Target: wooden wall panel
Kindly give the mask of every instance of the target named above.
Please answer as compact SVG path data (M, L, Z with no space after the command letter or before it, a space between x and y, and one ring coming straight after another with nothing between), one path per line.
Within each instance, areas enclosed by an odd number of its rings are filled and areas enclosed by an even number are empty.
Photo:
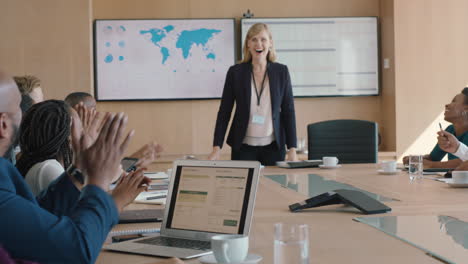
M226 0L82 0L44 0L40 1L28 0L3 0L0 12L0 34L2 38L0 45L0 67L15 75L26 74L34 74L43 80L43 87L47 98L63 99L65 95L73 91L84 91L93 92L92 51L91 40L92 36L91 23L92 19L173 18L189 18L234 17L238 19L248 8L258 17L299 17L322 16L379 16L382 7L379 0L293 0L286 3L281 0L238 1ZM130 147L131 151L153 139L163 143L167 153L191 154L208 153L211 149L213 132L219 100L200 100L202 101L100 102L98 108L105 111L123 111L129 114L131 127L135 128L137 133ZM387 128L386 122L392 121L392 112L383 107L382 96L371 97L321 98L310 98L296 99L298 138L306 137L306 124L329 119L346 118L365 119L379 122L383 128ZM392 146L391 142L395 137L391 129L384 136L384 145ZM384 90L387 84L384 78ZM229 152L229 148L225 148L224 152Z
M315 0L311 1L305 0L288 1L286 7L283 0L269 0L253 1L241 0L237 1L219 0L185 0L163 1L142 0L138 1L122 0L93 0L93 19L103 19L120 18L124 19L141 18L213 18L235 17L239 19L248 8L258 17L300 17L323 16L378 16L380 11L379 1L371 0ZM219 105L219 100L203 100L197 101L147 102L142 103L132 102L105 102L99 103L99 108L108 111L123 110L129 114L131 125L137 128L138 133L131 147L132 149L154 138L166 145L167 153L194 154L207 153L211 151L214 126L217 112ZM346 118L363 119L381 122L381 116L380 97L312 98L296 99L296 107L298 138L306 137L306 125L310 123L329 119ZM153 129L142 131L141 127L149 127ZM229 153L229 148L225 147L224 151Z
M396 70L395 74L396 98L396 121L397 149L400 156L412 153L419 154L429 153L436 142L436 133L439 121L444 124L443 119L444 106L468 84L468 65L466 61L468 57L468 50L466 46L468 39L467 29L468 19L466 12L468 8L468 1L462 0L439 1L435 0L395 0L394 12L395 24L395 50Z
M30 74L35 75L41 79L45 97L62 99L71 91L89 91L91 87L91 63L90 44L91 36L90 32L91 6L90 0L71 0L67 1L55 0L43 0L39 1L29 0L2 0L0 11L0 35L2 39L0 43L0 67L13 75L19 75Z

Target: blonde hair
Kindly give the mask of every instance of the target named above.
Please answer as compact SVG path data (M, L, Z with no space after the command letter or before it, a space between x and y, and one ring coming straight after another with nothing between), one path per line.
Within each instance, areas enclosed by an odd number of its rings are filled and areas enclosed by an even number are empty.
M263 31L266 31L269 37L272 44L272 46L269 50L267 57L267 60L271 62L275 62L276 60L276 53L273 44L273 40L271 32L266 24L262 23L257 23L253 25L249 28L249 29L246 36L243 47L243 58L242 63L249 62L253 59L248 49L247 44L250 39L254 36L258 34Z
M26 75L24 76L17 76L13 77L22 95L28 95L36 88L41 86L41 82L40 79L34 76L30 75Z

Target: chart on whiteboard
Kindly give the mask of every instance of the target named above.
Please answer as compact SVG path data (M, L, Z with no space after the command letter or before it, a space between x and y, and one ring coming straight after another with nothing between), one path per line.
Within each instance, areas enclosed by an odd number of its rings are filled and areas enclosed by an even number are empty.
M323 96L340 96L379 95L379 77L378 22L376 17L322 17L318 18L262 18L242 19L241 23L242 31L242 40L244 40L248 29L255 23L266 23L272 32L274 44L279 62L287 65L290 72L294 96L304 97Z
M232 19L207 19L205 20L97 20L95 26L95 62L97 95L99 100L179 99L200 98L220 98L227 70L234 62L234 27Z

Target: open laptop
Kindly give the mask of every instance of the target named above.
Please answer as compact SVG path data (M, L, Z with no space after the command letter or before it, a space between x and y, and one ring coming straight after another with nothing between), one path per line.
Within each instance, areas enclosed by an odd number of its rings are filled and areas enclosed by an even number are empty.
M258 182L260 167L260 163L255 161L212 161L190 160L176 160L174 165L170 182L164 216L160 231L160 235L106 245L102 248L110 250L149 255L171 257L176 257L184 259L193 258L211 253L210 238L218 234L249 234Z

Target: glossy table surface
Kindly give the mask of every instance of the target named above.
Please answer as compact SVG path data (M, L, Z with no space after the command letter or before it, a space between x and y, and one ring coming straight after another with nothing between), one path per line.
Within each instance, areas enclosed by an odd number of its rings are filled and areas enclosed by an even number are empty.
M448 263L468 263L468 222L451 216L443 215L427 215L425 216L392 216L370 217L357 217L355 220L369 225L390 235L417 247L426 252Z
M308 198L311 193L311 186L314 179L326 184L335 182L369 192L381 197L392 198L382 201L393 210L389 213L369 216L374 218L383 216L414 217L422 217L435 224L441 216L452 217L464 222L468 221L468 188L451 188L445 183L436 181L429 177L415 181L410 181L407 172L400 172L395 175L381 175L377 173L378 167L374 164L345 164L341 168L326 170L316 168L300 169L285 169L274 167L267 167L263 169L258 189L256 204L250 236L250 252L263 256L263 263L273 263L273 229L274 223L280 222L309 224L309 250L311 263L441 263L437 254L447 257L461 253L463 258L467 253L467 249L460 250L447 245L447 250L438 252L434 256L421 249L385 233L369 225L352 220L357 217L367 217L354 208L341 205L334 205L310 209L292 214L288 209L288 205ZM160 258L111 252L103 250L96 263L157 263ZM129 224L116 226L114 230L157 227L159 223L146 223L144 224ZM127 208L156 208L152 205L132 204ZM456 238L446 235L445 242L463 239L459 237ZM419 234L426 234L426 228L420 224ZM397 230L413 229L414 223ZM400 218L406 220L396 221L399 228L408 218ZM432 241L434 236L423 236L424 240ZM390 223L395 220L376 220L379 226L381 221ZM186 261L186 263L201 263L196 259ZM448 224L452 218L442 218ZM321 192L320 188L314 192Z

